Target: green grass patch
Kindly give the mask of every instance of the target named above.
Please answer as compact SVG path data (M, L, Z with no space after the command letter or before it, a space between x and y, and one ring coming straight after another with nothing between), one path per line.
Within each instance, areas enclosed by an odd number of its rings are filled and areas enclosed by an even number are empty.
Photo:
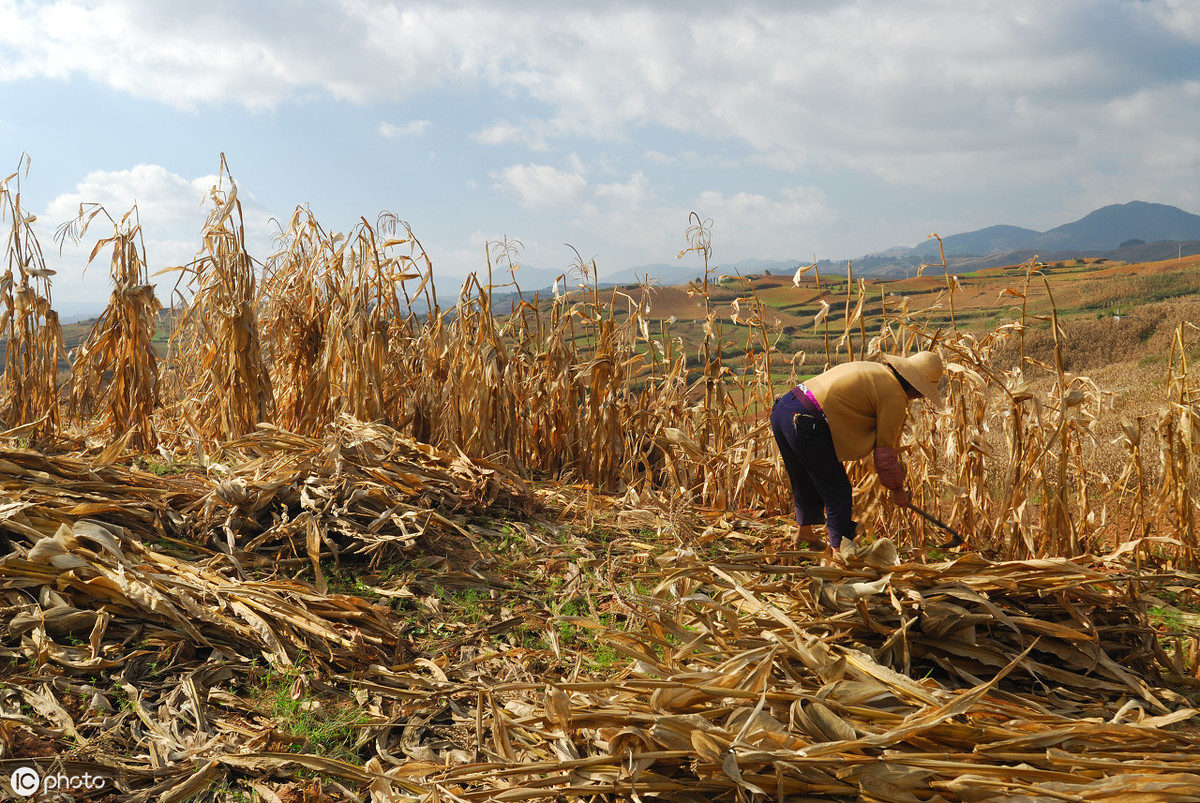
M251 700L258 713L274 722L275 729L289 738L292 751L316 754L356 764L362 764L356 745L362 729L372 721L354 702L329 695L317 695L311 689L310 679L300 665L285 667L270 665L250 691Z

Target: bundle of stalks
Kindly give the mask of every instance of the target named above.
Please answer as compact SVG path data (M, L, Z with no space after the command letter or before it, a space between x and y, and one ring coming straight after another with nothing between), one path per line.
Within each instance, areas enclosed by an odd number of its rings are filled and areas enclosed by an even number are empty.
M104 411L98 426L111 443L120 441L124 447L141 452L151 451L158 444L152 417L159 402L159 359L153 342L157 329L160 305L149 282L140 222L136 206L117 222L100 206L81 205L78 219L59 229L60 237L81 241L94 217L102 214L114 225L113 235L98 241L89 256L88 265L104 247L112 247L110 270L114 289L108 304L81 345L72 352L69 385L69 408L77 420L85 421L98 411Z
M56 272L47 267L32 226L37 218L22 208L20 186L23 165L26 176L30 165L28 157L23 155L17 171L0 181L0 223L11 222L6 239L4 273L0 277L0 331L6 339L2 394L0 398L0 421L10 429L20 428L24 436L39 442L51 442L59 432L58 364L65 354L58 314L52 309L50 279Z
M181 475L169 479L125 466L109 464L112 451L89 458L67 455L46 455L34 450L7 447L0 448L0 494L5 499L0 514L0 531L11 545L12 538L24 538L31 543L54 534L63 523L69 526L81 519L91 517L128 531L141 540L149 541L171 534L178 521L172 522L171 509L204 492L204 483L198 478Z
M395 421L403 415L403 402L397 400L400 387L414 379L405 369L405 355L414 338L411 304L401 300L400 291L417 276L415 253L423 257L419 244L403 222L384 214L375 227L389 235L402 225L408 236L377 241L375 229L364 222L348 235L325 233L307 209L297 209L283 236L280 250L268 261L262 290L265 345L271 358L279 424L292 431L313 435L344 413L364 420ZM394 253L394 248L409 244L410 254ZM416 292L425 292L427 281Z
M332 301L322 283L323 263L329 243L308 210L296 209L280 248L267 263L262 288L265 301L262 316L264 341L272 361L278 423L286 429L305 435L317 434L331 420L333 392L326 363L328 343L327 334L333 319Z
M867 563L807 568L791 574L800 584L768 583L717 568L704 582L725 589L712 597L735 608L745 604L744 590L750 588L766 608L777 608L796 621L808 622L806 631L867 652L881 663L910 677L936 677L947 688L970 688L1004 669L1006 677L997 689L1027 693L1058 712L1086 716L1102 715L1106 708L1132 698L1145 708L1162 712L1187 700L1169 688L1200 688L1200 641L1170 656L1161 645L1139 594L1147 582L1118 563L1059 559L993 563L972 552L942 563L898 563L892 542L883 539L866 557ZM698 643L726 644L733 636L719 618L695 609L699 619L680 618L667 632L693 631L711 633ZM677 572L674 593L685 594L708 569L699 567L693 572Z
M19 546L0 563L0 572L9 588L52 586L57 604L45 614L51 622L68 622L73 633L86 625L100 641L108 617L129 622L139 620L155 630L170 630L187 635L197 647L209 648L224 659L257 654L270 661L289 666L302 652L319 661L347 661L346 666L357 666L362 660L379 660L396 649L395 637L375 610L358 599L337 600L314 594L304 586L278 582L250 582L221 571L222 557L206 566L150 550L117 525L106 525L92 519L82 519L70 526L63 523L54 535L37 540L28 550ZM340 619L354 620L355 627L341 626Z

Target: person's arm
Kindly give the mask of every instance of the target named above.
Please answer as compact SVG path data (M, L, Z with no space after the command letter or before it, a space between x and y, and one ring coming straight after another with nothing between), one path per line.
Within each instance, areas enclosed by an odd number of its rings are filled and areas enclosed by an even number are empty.
M906 471L898 456L896 449L886 446L878 446L874 448L873 456L875 468L882 484L890 490L903 489L906 477Z
M892 503L906 508L911 501L905 488L906 471L895 448L899 441L907 412L907 398L894 400L889 396L881 394L879 409L877 413L876 444L873 453L874 464L881 483L891 491Z
M873 456L876 471L882 484L890 490L892 503L900 507L907 507L911 504L911 500L904 486L906 476L906 472L895 448L884 446L879 446L874 449Z

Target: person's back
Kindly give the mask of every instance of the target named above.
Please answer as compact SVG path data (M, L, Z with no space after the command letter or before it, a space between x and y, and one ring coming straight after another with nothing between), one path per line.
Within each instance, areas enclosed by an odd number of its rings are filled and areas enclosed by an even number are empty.
M804 383L815 396L828 421L838 457L843 461L858 460L870 454L876 446L895 447L898 443L907 412L909 399L896 373L887 364L858 361L838 365Z

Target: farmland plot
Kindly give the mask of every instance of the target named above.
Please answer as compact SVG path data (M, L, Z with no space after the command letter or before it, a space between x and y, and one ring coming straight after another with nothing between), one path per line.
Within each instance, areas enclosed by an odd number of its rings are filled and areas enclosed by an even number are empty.
M869 466L851 469L871 549L846 564L790 543L787 490L762 414L804 364L785 352L753 279L718 277L705 222L695 217L686 244L707 266L689 292L703 314L687 340L679 323L653 316L653 294L599 288L593 264L576 263L573 291L496 310L490 281L475 280L444 310L432 290L432 267L413 231L390 215L345 235L328 233L301 211L260 273L242 247L235 183L223 167L199 258L185 267L171 351L161 364L147 353L148 280L128 215L96 249L113 248L114 297L89 346L76 355L64 413L51 371L35 394L8 383L0 461L0 588L7 611L0 649L0 738L7 766L36 768L41 777L99 776L91 800L1028 800L1191 800L1200 784L1195 723L1200 691L1195 525L1193 331L1181 323L1164 358L1155 416L1122 422L1115 444L1097 437L1119 412L1098 382L1067 372L1051 286L1031 261L1005 290L1022 305L1011 322L985 332L958 327L954 278L919 311L902 304L875 308L851 273L836 292L806 290L825 364L937 347L951 365L947 408L916 407L904 447L914 499L969 536L965 545L939 548L940 535L881 502ZM28 272L34 244L7 184L4 207L12 224L5 297L10 361L54 352L49 277ZM1024 344L1042 303L1053 335L1048 360ZM996 354L1016 344L1017 365L1002 366ZM737 290L732 303L709 292L720 282Z

